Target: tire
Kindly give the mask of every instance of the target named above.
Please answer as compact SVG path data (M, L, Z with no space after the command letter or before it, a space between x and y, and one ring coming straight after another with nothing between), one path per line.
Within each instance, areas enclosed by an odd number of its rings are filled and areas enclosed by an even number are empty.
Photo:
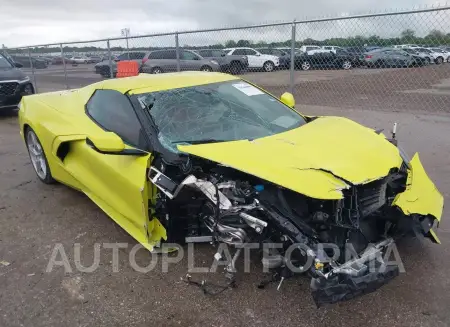
M305 71L307 71L311 69L311 64L307 61L305 61L301 63L301 69Z
M33 167L40 181L46 184L51 184L55 182L54 178L52 176L49 165L42 146L36 134L32 128L28 127L25 131L25 139L27 148L30 158Z
M229 69L231 74L236 75L240 74L242 71L242 65L238 62L234 61L236 62L232 62Z
M428 57L425 58L426 65L430 65L431 63L431 59Z
M266 72L272 72L275 68L275 66L273 62L271 61L266 61L263 65L263 70Z
M161 74L165 72L161 69L163 68L157 67L153 67L151 70L151 74Z
M205 65L206 66L202 66L200 69L200 71L207 72L211 72L214 70L209 66Z
M374 63L374 67L377 68L385 68L385 66L382 60L378 60Z
M350 70L352 68L352 64L350 60L345 60L342 64L342 68L345 70Z
M439 57L437 58L436 59L436 64L438 65L442 64L444 60L443 57Z
M450 64L450 56L446 58L448 59L446 60L448 64L449 62Z

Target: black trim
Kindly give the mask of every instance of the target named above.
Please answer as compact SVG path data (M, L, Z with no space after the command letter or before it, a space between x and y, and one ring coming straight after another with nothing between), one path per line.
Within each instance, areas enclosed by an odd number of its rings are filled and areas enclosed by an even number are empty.
M86 144L94 150L99 153L107 155L119 155L138 156L145 156L150 154L142 150L136 149L125 149L121 151L116 152L104 151L97 148L92 141L88 138L86 138Z
M131 107L133 110L139 123L140 123L142 129L145 130L145 124L143 124L138 114L137 113L135 108L130 98L127 94L124 94L116 90L110 89L96 89L88 100L84 105L85 109L85 114L98 126L103 130L106 132L112 132L117 134L123 141L126 145L133 147L141 151L146 151L140 148L138 145L132 144L123 139L117 132L110 130L107 129L94 119L90 114L88 110L87 106L91 100L95 95L98 91L113 91L117 92L125 97L130 103ZM145 139L146 147L149 152L151 152L151 143L148 137L148 135L144 135ZM107 153L110 154L114 154L112 153ZM101 153L103 152L98 151ZM131 149L126 149L129 150ZM116 154L118 153L113 153Z

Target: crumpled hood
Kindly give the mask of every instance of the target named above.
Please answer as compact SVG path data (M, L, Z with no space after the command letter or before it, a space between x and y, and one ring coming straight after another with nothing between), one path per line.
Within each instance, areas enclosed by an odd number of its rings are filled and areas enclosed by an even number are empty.
M178 145L181 151L219 163L258 177L314 198L323 199L339 199L343 197L341 190L350 186L349 184L364 184L387 176L390 169L401 166L402 160L396 147L386 140L382 134L378 135L373 130L345 118L337 117L320 117L309 123L290 131L251 141L245 140L210 144L190 145Z

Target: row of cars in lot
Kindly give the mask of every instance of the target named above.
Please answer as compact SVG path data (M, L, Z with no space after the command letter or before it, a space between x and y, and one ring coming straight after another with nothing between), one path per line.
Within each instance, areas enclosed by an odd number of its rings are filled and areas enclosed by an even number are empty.
M240 47L238 48L191 50L187 49L180 49L177 61L177 54L175 49L169 49L149 51L131 51L123 53L112 60L112 71L115 76L117 72L117 62L125 60L137 61L140 67L140 71L146 73L161 73L179 70L221 71L238 74L246 70L260 70L270 72L279 69L289 69L291 62L290 48L254 48ZM329 69L347 69L364 66L371 68L404 67L418 67L433 64L441 64L445 62L450 62L450 48L440 47L430 48L418 47L351 47L345 48L334 46L310 46L306 45L294 50L294 69L309 70L314 68ZM109 59L95 64L95 72L106 77L110 77Z
M106 57L94 55L90 56L68 56L63 58L62 56L31 56L31 60L29 55L22 54L13 54L10 56L14 62L21 63L22 67L31 68L31 64L35 69L44 69L51 65L61 65L65 62L67 64L81 64L98 63L106 59Z

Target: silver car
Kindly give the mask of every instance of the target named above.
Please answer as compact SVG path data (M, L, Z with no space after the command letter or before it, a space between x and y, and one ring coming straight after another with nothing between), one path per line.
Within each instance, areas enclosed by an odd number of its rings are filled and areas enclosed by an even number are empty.
M170 49L168 50L158 50L147 53L147 54L142 61L141 72L146 73L156 74L173 71L177 71L176 49ZM198 54L192 51L179 49L180 69L182 71L193 71L220 72L220 65L215 59L205 59Z

